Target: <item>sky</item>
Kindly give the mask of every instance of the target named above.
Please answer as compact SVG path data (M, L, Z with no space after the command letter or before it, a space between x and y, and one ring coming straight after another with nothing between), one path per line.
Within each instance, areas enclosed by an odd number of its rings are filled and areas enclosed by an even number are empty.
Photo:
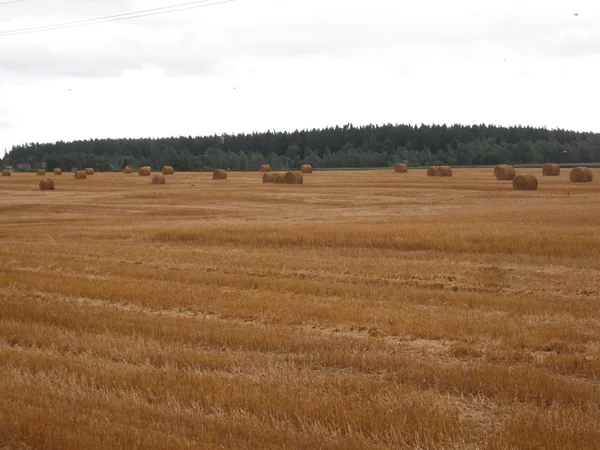
M18 143L114 137L155 137L304 129L352 123L356 125L391 123L530 125L600 132L595 106L600 104L600 3L596 0L451 0L239 0L147 17L44 32L7 35L3 32L182 4L187 0L28 0L7 4L0 0L0 154Z

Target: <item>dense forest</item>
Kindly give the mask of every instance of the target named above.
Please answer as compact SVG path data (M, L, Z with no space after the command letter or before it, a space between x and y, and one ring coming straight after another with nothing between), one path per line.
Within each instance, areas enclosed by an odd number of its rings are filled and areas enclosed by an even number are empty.
M341 168L384 167L406 161L412 166L439 165L493 165L501 163L524 164L552 162L561 163L600 163L600 134L530 127L501 127L490 125L440 125L371 125L357 127L349 124L345 126L289 132L259 132L238 135L126 139L99 139L69 142L35 143L14 146L1 163L6 165L30 164L32 168L43 166L47 168L61 167L65 169L93 167L100 171L121 170L124 165L138 166L145 165L157 168L168 164L180 171L205 171L221 168L236 171L257 170L261 164L269 163L276 170L297 168L302 164L311 164L316 168Z

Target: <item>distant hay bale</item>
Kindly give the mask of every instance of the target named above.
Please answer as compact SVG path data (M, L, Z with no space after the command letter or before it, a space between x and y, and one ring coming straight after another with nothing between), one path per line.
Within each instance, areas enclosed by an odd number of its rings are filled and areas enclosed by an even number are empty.
M95 174L95 172L93 168L85 168L85 170L86 174L90 176Z
M74 178L77 179L86 179L87 177L87 173L84 171L76 171L74 174Z
M12 172L10 170L6 169L7 170L3 170L1 174L3 176L11 176L12 174Z
M302 165L301 168L301 173L306 174L311 174L313 171L313 169L311 165Z
M527 174L525 175L520 175L516 176L513 180L513 188L516 190L537 190L538 186L538 182L536 177L532 174Z
M291 172L291 171L284 174L286 175L283 175L283 182L286 184L303 184L303 176L299 171L295 171Z
M162 174L165 175L174 175L175 172L173 167L171 166L163 166L162 169Z
M228 176L226 171L222 169L218 169L213 172L213 180L222 180L227 179L227 175Z
M123 168L123 173L126 174L131 174L133 173L133 169L131 167L127 166Z
M427 169L427 176L430 177L434 177L438 168L438 166L429 166Z
M139 168L138 173L139 176L149 176L151 175L151 171L150 167L146 166Z
M55 188L54 182L52 179L48 178L45 180L41 180L39 183L39 189L43 191L48 190L54 190Z
M593 179L593 173L589 168L585 167L578 167L573 169L570 173L570 182L591 182Z
M406 164L404 164L398 163L400 164L396 164L394 168L395 173L406 173L408 172L408 168Z
M63 175L61 174L63 173L62 169L58 168L56 168L53 170L53 174L57 176Z
M513 180L516 176L516 172L513 167L509 165L504 164L502 165L497 165L494 170L494 174L497 179L502 181L509 180Z
M435 169L435 177L452 177L452 169L448 166L440 166Z
M280 173L276 173L270 172L272 173L263 173L262 177L263 183L267 183L282 184L284 183L284 176Z
M46 174L45 170L43 169L37 169L36 174L38 176L45 176Z
M152 184L157 185L162 185L166 184L166 178L162 175L156 174L152 177L151 182Z
M267 164L265 165L261 165L259 169L259 171L260 173L271 172L271 166Z
M543 167L543 176L559 176L560 174L560 167L558 164L550 163L545 163Z

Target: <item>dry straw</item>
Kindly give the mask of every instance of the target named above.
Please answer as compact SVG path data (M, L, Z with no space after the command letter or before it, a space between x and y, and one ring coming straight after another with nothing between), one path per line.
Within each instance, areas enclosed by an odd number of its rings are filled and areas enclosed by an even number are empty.
M36 174L38 176L45 176L46 174L45 170L43 169L37 169Z
M150 167L146 166L139 168L138 173L139 176L149 176L151 175L151 171Z
M74 178L77 179L86 179L87 177L87 173L84 171L76 171L74 174Z
M427 169L427 176L430 177L434 177L438 168L438 166L429 166Z
M93 168L85 168L85 171L87 175L91 175L90 176L95 174L95 172Z
M259 171L260 173L271 172L271 166L267 164L265 165L261 165L259 169Z
M57 176L63 175L61 174L63 173L62 169L58 168L56 168L53 170L53 174Z
M166 178L162 175L156 174L152 177L151 182L151 184L158 185L162 185L166 184Z
M165 175L174 175L175 172L173 167L171 166L163 166L162 169L162 174Z
M519 175L514 178L513 183L513 188L516 190L537 190L538 186L538 182L536 177L532 174L527 174L525 175Z
M123 168L123 173L126 174L131 174L133 173L133 169L131 167L127 166Z
M39 189L43 191L48 190L53 190L55 189L54 182L52 179L48 178L45 180L41 180L39 183Z
M291 171L284 174L283 178L283 182L286 184L303 184L303 176L301 172L297 171Z
M12 172L10 170L6 169L7 170L3 170L1 174L3 176L11 176L12 174Z
M516 176L516 172L513 167L509 165L503 164L504 165L499 165L495 167L494 172L495 177L499 180L513 180Z
M543 176L559 176L560 174L560 166L557 164L551 163L548 163L544 164L542 172L543 172Z
M589 168L585 167L578 167L573 169L570 173L570 182L591 182L593 179L593 173Z
M452 177L452 169L448 166L440 166L435 168L435 177Z
M313 169L311 165L302 165L301 168L301 173L306 174L311 174L313 171Z
M213 172L213 180L222 180L227 179L227 172L223 169L218 169Z
M406 173L408 172L408 168L406 164L399 163L395 165L394 169L395 173Z

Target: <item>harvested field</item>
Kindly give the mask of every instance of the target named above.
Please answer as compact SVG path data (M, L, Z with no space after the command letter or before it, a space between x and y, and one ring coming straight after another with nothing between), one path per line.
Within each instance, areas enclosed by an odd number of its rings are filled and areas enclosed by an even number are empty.
M124 177L119 173L99 173L84 182L57 176L52 194L38 191L36 174L14 173L0 181L0 448L286 448L309 449L594 449L600 441L600 213L600 169L591 183L570 183L568 171L553 177L539 177L538 191L515 191L510 183L498 183L491 169L452 169L452 178L425 177L426 169L414 169L400 177L388 168L382 171L314 172L303 186L262 184L262 173L228 173L228 183L214 183L208 173L179 173L160 188L142 177Z

